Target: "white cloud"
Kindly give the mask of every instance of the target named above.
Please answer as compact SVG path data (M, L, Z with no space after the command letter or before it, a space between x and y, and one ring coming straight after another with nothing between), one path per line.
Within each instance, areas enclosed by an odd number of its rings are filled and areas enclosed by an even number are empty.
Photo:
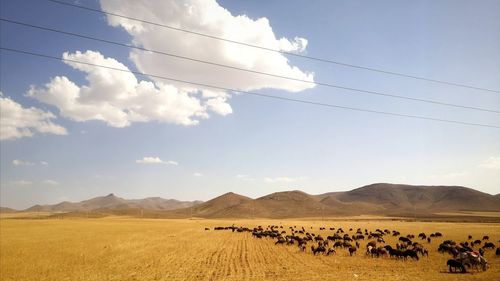
M40 101L58 107L60 115L76 121L101 120L114 127L127 127L133 122L146 122L153 121L185 125L192 125L199 124L197 118L208 118L206 106L202 105L199 99L186 92L169 85L159 82L138 81L132 73L123 72L70 62L65 62L76 69L85 72L88 85L79 86L64 76L58 76L54 78L42 88L33 87L28 91L28 95ZM86 51L87 52L64 53L63 58L107 66L120 69L129 70L126 66L112 58L106 58L98 52Z
M233 15L214 0L191 0L180 3L174 0L137 2L137 1L120 2L105 0L101 0L101 8L146 19L164 24L243 42L289 52L305 52L308 41L304 38L296 37L292 39L278 38L274 32L267 18L252 19L245 15ZM292 65L286 56L277 52L271 52L185 33L122 18L109 16L107 20L110 25L123 28L131 35L133 44L148 49L159 50L201 60L210 61L255 71L266 72L312 82L314 81L314 73L307 73ZM141 72L164 76L168 76L183 80L215 85L247 91L268 88L272 88L295 92L313 88L314 84L266 76L189 61L138 50L131 50L130 58ZM194 92L201 91L204 104L207 109L224 116L233 112L228 102L229 94L224 91L177 82L169 82L181 92ZM154 77L150 78L158 83L165 83L165 81Z
M15 181L11 181L12 185L17 186L28 186L33 184L33 182L26 180L19 180Z
M192 174L194 175L192 176L199 177L204 176L200 173L196 172Z
M56 76L43 87L33 87L28 91L28 95L40 101L57 107L61 116L77 121L100 120L114 127L126 127L135 122L148 122L152 121L182 125L195 125L213 113L225 116L233 112L229 102L230 94L225 91L204 87L150 77L153 82L137 79L134 74L66 61L65 63L76 69L86 73L87 85L78 85L64 76ZM293 39L277 38L267 18L251 19L245 15L234 16L214 0L191 0L180 3L174 0L141 2L135 1L120 2L101 0L101 8L182 28L190 29L253 44L290 52L304 52L307 45L307 39L297 37ZM313 82L313 74L304 72L290 63L285 55L275 52L270 52L188 34L117 17L108 17L108 24L123 28L131 35L133 44L145 48L187 56L262 72L268 72ZM314 87L314 84L260 75L172 58L151 52L146 52L134 49L130 53L130 59L141 72L184 80L216 85L243 90L255 90L265 88L273 88L296 92ZM86 51L87 52L64 53L62 58L127 70L130 69L113 58L106 58L98 52Z
M66 135L67 133L65 128L52 122L52 119L56 119L56 116L50 112L33 107L25 108L20 104L8 97L4 97L0 91L0 140L10 140L25 137L32 137L36 132L41 133L61 135Z
M214 0L190 0L180 3L174 0L162 1L128 1L124 3L110 0L101 0L101 7L106 10L110 10L163 24L242 42L288 52L305 52L308 41L304 38L296 37L294 39L278 38L267 18L252 19L245 15L233 15ZM162 51L257 71L266 72L313 82L313 74L304 72L290 63L286 56L277 52L271 52L222 41L176 31L152 25L117 17L108 16L108 23L113 26L121 26L133 37L133 44L149 49ZM255 90L265 88L273 88L296 92L314 87L313 84L265 76L178 59L138 50L131 50L130 57L142 72L163 75L174 74L177 79L190 80L244 90ZM180 87L194 87L181 84L175 84Z
M60 183L54 180L47 179L47 180L42 181L42 183L47 185L56 186L60 185Z
M500 157L490 157L482 163L480 165L481 168L491 169L495 169L496 170L500 169Z
M233 112L231 107L227 102L226 104L227 99L226 97L220 96L219 97L213 98L206 101L206 105L207 105L209 109L223 116L225 116L232 113Z
M164 161L158 157L152 157L148 156L150 157L143 157L142 159L136 160L136 163L141 164L165 164L174 165L178 165L178 162L169 160L170 161Z
M269 183L273 183L282 182L287 183L301 181L308 179L305 177L275 177L273 178L267 177L263 179Z
M25 161L17 159L16 159L12 161L12 164L15 166L32 166L36 164L34 163L29 161Z
M40 161L40 164L46 166L50 165L49 164L48 162L44 161Z

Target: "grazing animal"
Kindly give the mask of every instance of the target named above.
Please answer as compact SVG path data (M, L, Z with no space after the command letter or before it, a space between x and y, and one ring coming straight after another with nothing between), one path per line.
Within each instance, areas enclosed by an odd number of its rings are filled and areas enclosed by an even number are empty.
M389 252L389 257L399 258L403 257L403 252L401 250L395 249L390 249Z
M413 250L407 250L403 251L403 257L405 261L407 257L409 257L418 261L419 259L417 252Z
M379 252L377 248L371 248L370 251L371 257L379 257Z
M411 244L412 242L409 238L405 237L404 238L403 236L399 238L399 242L400 241L404 243Z
M303 244L299 244L299 246L298 246L300 251L305 252L306 250L306 244L305 243Z
M331 254L336 254L336 253L335 249L332 248L328 249L328 250L326 254L327 256Z
M494 243L490 242L486 242L482 248L485 249L495 249L496 247Z
M348 250L350 255L351 257L357 250L357 248L351 246L351 248L350 246Z
M483 235L483 240L489 240L489 236L485 235L484 237Z
M496 251L496 255L499 256L500 256L500 248L497 248Z
M277 242L276 240L275 245L280 244L285 244L286 242L286 241L283 237L279 236Z
M326 248L323 246L321 245L315 248L314 246L311 246L311 250L315 256L318 253L324 253L326 252Z
M338 241L334 243L333 247L342 247L343 243L340 241Z
M346 241L347 242L343 242L342 245L343 248L348 248L353 247L352 244Z
M374 247L370 245L367 246L366 255L368 255L372 253L372 249L374 249Z
M375 241L371 241L367 243L367 248L369 246L376 247L376 243L378 242Z
M466 269L465 267L460 261L452 259L450 259L447 261L447 265L449 268L449 272L455 272L458 270L462 273L466 273Z

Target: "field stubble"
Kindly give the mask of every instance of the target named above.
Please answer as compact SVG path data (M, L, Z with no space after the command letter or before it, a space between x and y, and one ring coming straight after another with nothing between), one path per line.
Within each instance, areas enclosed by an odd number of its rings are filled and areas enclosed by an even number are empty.
M479 280L500 280L500 257L495 257L494 251L488 250L486 256L491 266L488 271L463 274L449 274L445 265L449 255L442 255L436 251L438 244L446 238L464 242L469 234L476 239L488 234L495 244L500 238L500 224L412 222L381 220L353 221L271 220L158 220L116 218L41 220L0 219L0 280L7 280L305 280ZM348 229L365 228L372 230L379 228L400 231L402 235L434 232L438 231L444 234L443 239L434 239L431 244L423 243L429 250L429 258L423 258L418 261L404 261L385 258L370 258L364 254L365 239L356 256L350 257L346 250L339 249L334 256L314 256L309 252L301 253L296 246L274 245L274 241L268 238L260 239L253 238L250 233L240 233L228 231L213 231L214 226L228 226L233 224L250 227L259 225L266 226L270 224L288 226L304 226L307 230L324 236L331 235L332 231L318 231L320 226ZM390 236L385 242L392 245L398 241ZM205 231L204 227L209 227L211 231Z

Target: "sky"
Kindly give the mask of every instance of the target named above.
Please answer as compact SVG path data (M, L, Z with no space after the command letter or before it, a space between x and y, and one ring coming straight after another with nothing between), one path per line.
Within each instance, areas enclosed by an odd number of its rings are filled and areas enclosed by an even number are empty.
M300 190L313 194L347 190L378 182L430 185L457 185L470 187L491 194L500 193L500 129L393 116L299 103L240 93L235 90L377 111L500 126L500 113L461 108L374 95L314 84L319 83L500 111L500 1L309 1L224 1L202 0L176 1L64 1L88 7L267 48L367 67L494 90L487 91L425 81L348 67L249 47L46 1L22 0L0 1L0 15L5 19L86 35L152 50L292 78L286 79L180 59L160 54L27 27L0 21L0 43L2 47L37 53L74 61L55 60L0 50L0 206L22 209L33 205L82 200L111 193L124 198L162 197L183 200L207 200L230 191L255 198L277 191ZM226 90L163 79L164 77L232 89ZM121 69L125 71L80 64L75 61Z

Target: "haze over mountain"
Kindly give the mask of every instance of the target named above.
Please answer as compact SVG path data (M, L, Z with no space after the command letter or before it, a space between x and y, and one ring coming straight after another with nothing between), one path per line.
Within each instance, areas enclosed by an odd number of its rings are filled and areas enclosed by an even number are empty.
M36 205L24 210L27 211L68 212L74 212L102 210L121 209L135 209L158 210L170 210L189 207L200 203L203 201L180 201L173 199L165 199L158 197L152 197L141 199L126 199L118 197L113 194L110 194L106 196L98 197L79 202L70 202L66 201L53 205Z
M0 207L0 213L12 213L17 211L17 210L10 208L4 207Z
M230 192L217 197L206 202L196 201L180 201L155 197L140 199L123 199L112 194L79 202L63 202L53 205L36 205L24 211L67 212L84 212L93 211L112 214L129 215L138 215L137 209L145 210L155 217L247 218L257 217L270 218L316 217L358 215L366 214L396 216L406 216L423 215L444 212L471 211L500 211L500 195L491 195L468 188L459 186L416 186L397 184L378 183L361 187L350 191L342 192L334 192L317 195L312 195L297 190L274 193L254 199Z

